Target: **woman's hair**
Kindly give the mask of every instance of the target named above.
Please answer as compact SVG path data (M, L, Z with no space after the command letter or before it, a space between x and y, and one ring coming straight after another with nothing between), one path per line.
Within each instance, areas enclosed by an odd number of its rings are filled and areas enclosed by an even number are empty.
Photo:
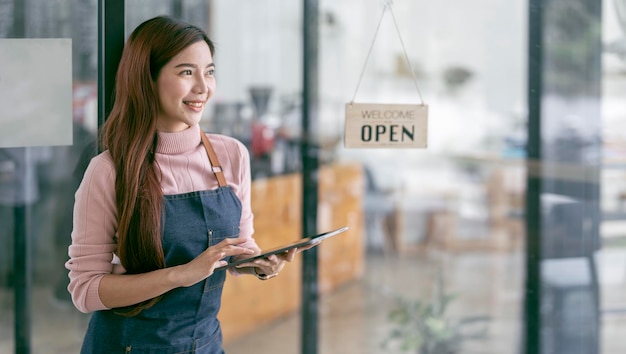
M160 110L158 90L156 82L162 68L175 56L187 47L197 42L205 41L213 55L215 46L202 29L171 17L160 16L143 22L132 32L125 45L116 76L113 106L101 131L102 144L109 152L115 165L116 175L115 188L118 226L117 230L118 244L117 251L122 264L128 273L144 273L165 267L165 259L162 247L161 230L162 202L163 197L154 156L158 140L156 120ZM155 303L158 298L143 302L132 311L137 313Z

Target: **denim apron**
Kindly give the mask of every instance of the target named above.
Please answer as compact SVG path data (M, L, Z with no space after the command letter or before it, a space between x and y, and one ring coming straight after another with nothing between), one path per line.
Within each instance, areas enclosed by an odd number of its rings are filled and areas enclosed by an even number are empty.
M180 353L223 354L221 329L217 316L220 307L223 284L226 276L224 269L216 272L204 280L190 287L177 288L165 293L157 303L133 317L118 315L125 309L114 309L94 312L90 321L81 351L82 354L113 354L117 353L148 354L176 354ZM215 245L225 238L238 236L241 216L241 203L231 188L227 186L218 161L213 150L204 133L200 133L218 181L219 187L215 190L193 192L182 194L164 196L165 215L164 219L163 246L166 263L168 267L187 263L211 246Z

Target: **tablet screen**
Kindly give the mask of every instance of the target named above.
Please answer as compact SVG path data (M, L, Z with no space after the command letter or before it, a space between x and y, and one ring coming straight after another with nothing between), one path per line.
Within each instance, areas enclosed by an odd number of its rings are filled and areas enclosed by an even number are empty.
M342 233L349 228L346 226L341 228L323 233L318 235L301 239L288 244L283 245L266 251L258 255L243 259L233 261L224 266L219 267L214 270L215 271L223 269L245 263L250 262L256 259L269 257L270 255L277 254L289 251L290 249L302 247L313 244L318 244L325 239L329 238Z

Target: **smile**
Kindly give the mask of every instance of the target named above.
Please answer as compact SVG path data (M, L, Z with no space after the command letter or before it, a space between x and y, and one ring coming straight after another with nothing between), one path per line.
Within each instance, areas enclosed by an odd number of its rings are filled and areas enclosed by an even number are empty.
M187 105L191 106L195 108L200 108L202 107L204 103L202 102L194 102L184 101L183 103Z

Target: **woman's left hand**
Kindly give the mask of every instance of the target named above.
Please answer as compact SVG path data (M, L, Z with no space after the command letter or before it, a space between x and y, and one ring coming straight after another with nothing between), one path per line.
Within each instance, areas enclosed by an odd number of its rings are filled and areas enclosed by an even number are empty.
M263 280L266 280L275 277L284 267L287 262L292 262L296 255L301 252L317 246L317 242L303 247L290 249L289 251L283 253L272 255L266 258L261 258L257 259L252 262L244 263L235 267L239 269L249 268L252 274Z
M266 258L262 258L258 259L253 262L253 274L257 275L261 279L266 280L276 276L284 267L287 262L292 262L294 258L297 253L297 249L294 248L286 252L270 256Z
M266 280L276 276L284 267L287 262L292 262L296 255L297 254L312 247L310 245L300 248L294 248L286 252L270 256L266 258L260 258L248 263L244 263L236 267L239 268L243 268L250 267L252 273L261 279Z

